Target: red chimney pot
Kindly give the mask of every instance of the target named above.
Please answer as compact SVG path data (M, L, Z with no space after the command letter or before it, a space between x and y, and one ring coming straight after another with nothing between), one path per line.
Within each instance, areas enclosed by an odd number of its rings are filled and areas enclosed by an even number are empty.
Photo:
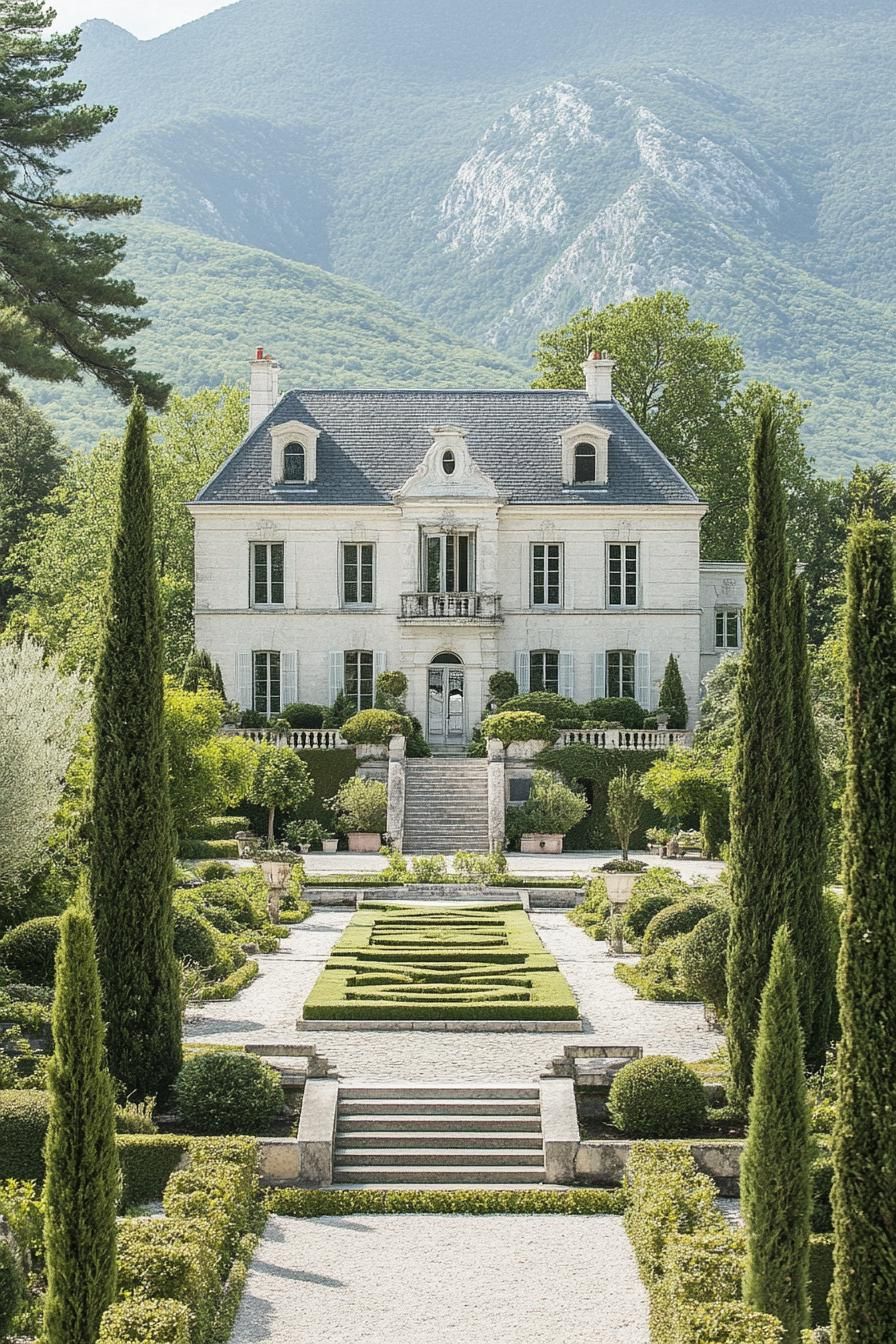
M255 356L256 360L262 360L264 357L264 350L262 346L258 346L256 349L256 354Z

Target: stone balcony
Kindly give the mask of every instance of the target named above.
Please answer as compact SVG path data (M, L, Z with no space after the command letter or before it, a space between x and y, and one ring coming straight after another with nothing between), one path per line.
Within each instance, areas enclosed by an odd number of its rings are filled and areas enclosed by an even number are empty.
M467 623L492 624L502 622L500 595L477 593L409 593L401 595L401 610L399 619L406 622Z
M690 731L665 729L582 729L562 730L557 745L564 746L583 744L606 750L666 751L673 746L687 747L692 745L693 735Z

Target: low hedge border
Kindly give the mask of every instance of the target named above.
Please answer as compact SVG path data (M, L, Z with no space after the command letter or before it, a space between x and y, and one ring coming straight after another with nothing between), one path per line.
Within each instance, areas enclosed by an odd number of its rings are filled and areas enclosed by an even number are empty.
M230 1000L255 979L259 972L259 964L253 960L249 960L222 980L203 985L199 990L196 996L198 1002Z
M624 1213L625 1196L622 1190L594 1188L562 1190L534 1189L520 1190L478 1189L443 1190L437 1189L403 1190L311 1190L292 1187L282 1187L269 1192L265 1202L268 1213L294 1217L319 1217L358 1214L539 1214L591 1215Z
M161 1200L168 1181L180 1165L191 1146L191 1138L179 1135L150 1134L146 1135L117 1135L117 1146L122 1176L122 1188L121 1207L125 1210Z
M180 841L178 857L182 859L194 860L203 859L238 859L238 846L236 840L228 839L200 839L188 837Z
M313 907L309 902L302 900L289 909L281 910L280 915L281 924L298 924L305 921L313 912Z
M614 968L614 973L617 978L636 992L638 998L660 1002L700 1002L695 1000L693 994L671 981L667 984L641 973L639 966L620 962Z

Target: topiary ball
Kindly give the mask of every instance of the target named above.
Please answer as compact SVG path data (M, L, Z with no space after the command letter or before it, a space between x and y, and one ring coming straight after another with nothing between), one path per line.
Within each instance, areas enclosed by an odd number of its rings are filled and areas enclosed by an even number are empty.
M698 922L683 944L680 962L681 975L688 991L715 1010L717 1014L724 1015L727 1002L727 952L730 928L730 912L724 908L715 911Z
M718 906L713 900L698 896L677 903L660 911L651 920L644 932L641 945L642 955L648 955L655 950L662 942L682 934L690 933L700 921L717 910Z
M179 959L188 960L201 969L209 969L215 965L218 955L218 948L213 926L194 909L176 902L173 913L174 921L174 953Z
M631 944L637 946L646 929L656 914L676 903L675 898L664 892L652 892L636 901L633 897L624 910L623 919L625 940Z
M43 986L52 986L54 982L56 949L59 941L60 916L47 916L29 920L7 931L0 940L0 963L12 971L26 983Z
M283 1108L284 1095L278 1072L255 1055L225 1051L212 1051L192 1057L183 1066L176 1082L177 1105L184 1123L192 1130L209 1134L259 1133Z
M626 1065L617 1075L611 1086L608 1102L608 1111L612 1124L627 1136L635 1138L678 1138L695 1136L701 1129L706 1121L706 1105L703 1087L696 1073L684 1062L672 1056L649 1056Z

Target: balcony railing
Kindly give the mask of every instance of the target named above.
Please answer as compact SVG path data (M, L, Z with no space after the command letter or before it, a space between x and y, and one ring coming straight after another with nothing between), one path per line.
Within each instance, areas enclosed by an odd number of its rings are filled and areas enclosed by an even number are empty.
M496 622L501 620L500 608L502 599L499 595L475 593L411 593L401 595L401 620L464 620L486 622Z
M673 746L690 746L693 734L683 730L657 729L583 729L562 730L559 745L587 744L600 749L614 750L664 751Z
M337 729L292 729L288 731L279 732L269 728L261 729L237 728L236 733L256 743L268 743L278 746L287 746L298 750L345 749L348 745Z

